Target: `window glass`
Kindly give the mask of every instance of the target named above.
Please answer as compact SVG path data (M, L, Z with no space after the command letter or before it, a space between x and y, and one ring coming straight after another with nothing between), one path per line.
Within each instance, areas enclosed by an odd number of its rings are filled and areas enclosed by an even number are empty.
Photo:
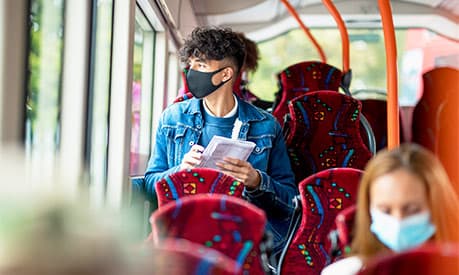
M440 36L425 29L398 29L396 33L398 58L399 90L400 105L413 106L418 101L422 90L422 73L435 67L456 64L459 57L459 47L458 43ZM296 29L275 38L258 44L261 58L258 69L250 78L249 89L264 100L274 101L274 95L279 89L275 75L289 66L302 61L319 61L320 57L310 41L300 29ZM384 39L381 29L349 29L350 51L350 67L352 71L351 93L356 92L355 97L376 98L385 98L386 82L386 65ZM312 33L324 51L328 63L342 70L342 57L341 38L338 29L312 29Z
M29 152L37 150L53 154L58 149L59 143L59 118L62 66L64 30L64 0L31 0L30 5L30 11L29 48L27 68L28 72L26 100L25 133L25 144Z
M136 12L135 33L134 38L133 71L132 106L131 122L132 120L131 139L130 173L132 176L139 175L143 175L145 171L150 151L151 136L152 102L153 72L154 44L154 31L140 8L136 8Z
M91 188L91 195L94 202L102 204L106 188L107 174L107 166L108 134L110 90L111 61L112 43L112 36L113 0L98 0L93 2L93 25L91 43L91 64L89 102L88 125L87 157L89 165L89 180Z

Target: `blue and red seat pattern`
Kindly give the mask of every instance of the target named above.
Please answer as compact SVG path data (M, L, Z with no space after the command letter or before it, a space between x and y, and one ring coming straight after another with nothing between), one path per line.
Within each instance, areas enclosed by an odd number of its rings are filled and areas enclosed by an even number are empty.
M264 274L260 256L260 245L263 239L266 222L266 215L262 210L243 199L219 194L199 194L194 196L184 197L173 203L168 203L154 212L150 218L152 229L151 240L157 244L166 239L179 238L203 245L209 248L215 249L236 261L243 274Z

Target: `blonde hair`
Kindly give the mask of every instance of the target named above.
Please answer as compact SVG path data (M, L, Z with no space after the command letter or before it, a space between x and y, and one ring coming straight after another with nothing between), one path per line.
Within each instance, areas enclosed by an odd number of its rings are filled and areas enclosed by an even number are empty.
M400 169L404 169L417 176L421 179L425 186L427 193L432 222L436 227L436 232L433 239L436 242L459 242L459 233L458 229L459 223L459 202L456 194L442 165L438 159L429 151L416 144L403 144L398 148L391 150L385 150L378 153L366 166L364 175L361 180L357 200L357 207L354 237L352 244L352 252L363 258L364 260L378 253L389 250L370 232L370 226L371 222L369 210L370 202L370 190L375 179L384 175Z

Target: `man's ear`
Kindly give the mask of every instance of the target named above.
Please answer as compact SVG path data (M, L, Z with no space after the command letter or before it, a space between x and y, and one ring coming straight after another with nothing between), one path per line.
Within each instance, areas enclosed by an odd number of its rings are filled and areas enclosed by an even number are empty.
M234 78L235 73L233 68L230 66L226 67L223 71L224 75L223 73L223 79L221 80L226 81L227 81L233 78Z

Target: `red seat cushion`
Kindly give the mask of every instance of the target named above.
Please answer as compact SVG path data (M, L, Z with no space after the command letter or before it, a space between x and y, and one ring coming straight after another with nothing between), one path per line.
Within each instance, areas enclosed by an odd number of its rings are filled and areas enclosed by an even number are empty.
M281 259L280 268L281 274L319 274L324 267L332 261L331 255L329 254L331 247L328 241L328 235L334 224L336 215L342 210L356 203L356 199L358 187L362 171L351 168L335 168L322 171L305 179L299 184L299 188L301 199L302 212L301 221L298 228L294 233L292 240L286 248Z
M362 107L362 113L368 121L373 131L375 137L376 145L376 150L384 149L387 145L387 104L386 100L370 99L360 100ZM404 139L402 123L403 122L400 116L400 142L403 143ZM361 136L365 137L366 135L365 129L361 126ZM364 142L367 142L366 138L363 137Z
M306 62L301 62L288 67L278 74L278 77L280 89L276 96L275 102L273 106L273 114L283 127L284 117L288 112L288 104L290 100L300 95L311 92L321 90L329 90L338 91L341 81L342 74L340 70L328 64L317 61L310 61Z
M335 219L335 224L337 236L337 247L338 251L334 251L334 257L333 261L342 258L347 254L349 254L350 250L350 246L353 238L353 230L355 218L356 209L356 205L352 205L339 212Z
M153 213L150 219L152 227L151 239L155 244L167 238L182 238L217 250L235 260L240 268L253 274L263 274L260 256L260 244L262 240L266 223L265 212L243 199L219 194L199 194L194 196L184 197L173 203L167 204Z
M459 274L459 244L430 244L413 250L381 257L377 257L370 261L365 268L358 273L358 275L382 275L405 274L427 275L446 274Z
M176 200L185 196L207 193L225 194L231 196L242 197L243 188L244 188L243 184L232 177L217 170L208 168L195 168L193 169L183 170L169 175L156 183L155 187L158 200L158 208L169 202Z
M176 275L199 274L220 274L224 275L237 274L241 271L234 260L214 249L209 248L205 246L182 239L168 239L155 246L150 250L152 257L147 265L150 270L154 270L153 274L172 274Z
M367 148L360 135L360 116L361 105L359 101L349 96L332 91L316 91L292 99L289 104L291 120L286 127L286 143L291 163L297 182L313 174L326 169L337 167L350 167L362 170L371 157L371 153Z
M190 92L186 92L182 95L180 95L175 98L173 102L174 103L180 102L184 101L193 97L193 94Z

